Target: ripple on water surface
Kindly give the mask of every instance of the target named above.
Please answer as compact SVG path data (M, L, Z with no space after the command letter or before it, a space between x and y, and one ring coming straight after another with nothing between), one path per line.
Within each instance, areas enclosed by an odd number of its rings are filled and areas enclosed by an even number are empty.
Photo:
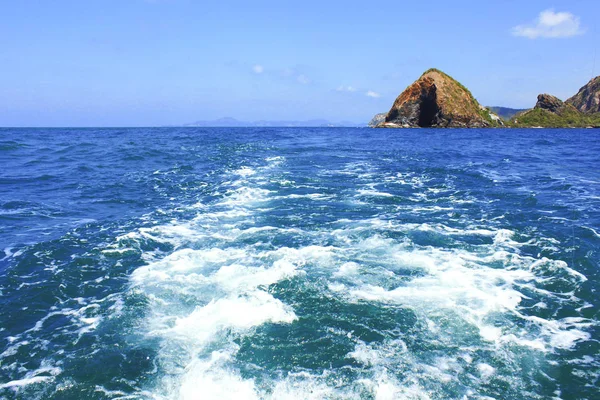
M0 395L9 398L76 398L81 395L103 398L208 399L316 399L567 398L574 382L583 382L583 398L597 388L597 313L585 291L595 284L591 259L599 242L596 226L581 226L577 240L566 227L578 214L559 198L547 203L528 178L502 169L512 167L503 155L496 164L454 163L447 166L426 165L427 155L395 152L371 160L354 153L325 157L316 146L307 146L307 154L273 149L271 143L219 145L224 165L195 178L193 161L178 160L179 166L129 174L128 179L146 183L163 202L138 220L108 222L91 219L57 240L7 247L2 261L9 265L0 291L16 307L2 312L5 347L0 356ZM30 203L5 202L3 210L20 210ZM586 258L575 259L575 245L589 249ZM570 192L592 202L593 190ZM173 191L185 192L186 203L172 198ZM542 190L556 190L541 179ZM125 163L143 162L126 156Z
M360 219L338 219L337 203L370 209L374 198L396 196L375 190L356 189L332 196L298 195L294 187L275 191L270 178L286 166L284 158L257 168L246 166L230 172L220 190L225 195L213 204L195 206L201 210L193 220L154 227L151 231L133 233L130 237L145 235L171 243L177 250L166 257L150 258L148 264L132 273L132 288L148 296L150 311L146 322L147 336L160 338L162 344L158 359L160 374L151 391L161 396L179 398L399 398L411 398L516 395L531 390L544 378L551 387L552 379L536 370L545 363L545 355L572 348L589 337L590 320L580 317L559 318L543 310L585 305L572 294L586 278L562 261L523 255L519 249L527 243L515 239L515 232L472 220L468 226L452 227L437 223L408 223L383 209L374 216ZM300 226L271 225L272 213L291 199L312 203L306 212L322 209L324 224L310 229ZM338 174L355 177L373 189L382 176L364 166L351 165L346 169L328 174L334 182ZM431 190L415 177L407 183L413 195ZM420 216L439 211L424 201ZM532 297L538 301L529 309L521 305ZM449 204L457 203L444 182ZM273 245L288 242L299 246ZM396 184L406 186L406 179Z

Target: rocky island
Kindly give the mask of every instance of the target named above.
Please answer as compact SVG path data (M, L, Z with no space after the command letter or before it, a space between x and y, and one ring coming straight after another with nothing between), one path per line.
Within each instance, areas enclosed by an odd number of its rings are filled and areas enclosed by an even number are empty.
M383 122L378 124L377 127L390 128L439 127L462 127L477 128L501 126L502 122L500 118L479 104L468 89L450 76L437 69L430 69L398 96Z
M434 68L428 70L417 80L405 89L396 99L389 112L375 115L368 126L379 128L416 128L421 127L446 128L527 127L600 127L600 77L594 78L574 96L564 102L554 96L547 94L540 94L534 108L522 111L505 119L501 118L488 108L482 106L465 86L440 70Z

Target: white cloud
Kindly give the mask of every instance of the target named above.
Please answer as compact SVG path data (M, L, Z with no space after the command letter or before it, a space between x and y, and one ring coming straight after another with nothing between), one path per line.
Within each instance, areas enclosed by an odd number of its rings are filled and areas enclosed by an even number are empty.
M281 76L286 78L293 77L296 73L294 69L290 68L283 68L285 69L281 70Z
M374 98L379 98L381 95L378 93L370 90L365 93L366 96Z
M307 85L313 82L307 75L301 72L295 68L284 68L280 69L269 67L267 68L260 64L256 64L251 67L252 72L257 75L262 75L268 79L289 81L292 82L292 81L303 85Z
M298 75L296 79L297 79L298 82L304 85L309 84L311 82L310 79L303 74L299 74L301 75Z
M541 12L534 23L526 25L520 25L512 28L512 34L515 36L525 37L530 39L543 38L563 38L575 36L583 33L580 23L580 18L568 12L554 12L554 10L550 9Z
M341 92L355 92L357 89L351 86L347 86L341 85L336 90L336 91Z

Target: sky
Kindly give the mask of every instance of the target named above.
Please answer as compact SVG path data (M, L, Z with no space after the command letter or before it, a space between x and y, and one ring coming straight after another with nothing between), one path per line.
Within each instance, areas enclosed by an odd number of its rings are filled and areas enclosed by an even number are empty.
M246 121L326 119L332 121L367 122L375 113L388 111L396 97L428 68L437 67L466 85L483 105L528 108L535 105L537 94L548 92L566 100L595 75L600 75L600 59L593 61L600 45L600 0L561 1L521 0L483 1L438 0L420 1L320 1L104 0L0 0L0 126L164 126L228 117Z

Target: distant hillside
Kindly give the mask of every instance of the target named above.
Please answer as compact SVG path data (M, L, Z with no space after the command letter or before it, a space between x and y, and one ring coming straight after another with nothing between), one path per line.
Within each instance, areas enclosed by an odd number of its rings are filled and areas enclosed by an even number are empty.
M515 109L506 107L494 106L490 106L492 107L487 107L488 109L500 117L505 120L509 120L517 114L525 111L528 109Z
M348 121L332 122L323 119L319 119L302 121L270 120L248 121L241 121L234 118L227 117L214 120L197 121L192 123L186 124L183 126L190 127L357 127L364 126L364 124L359 124Z

